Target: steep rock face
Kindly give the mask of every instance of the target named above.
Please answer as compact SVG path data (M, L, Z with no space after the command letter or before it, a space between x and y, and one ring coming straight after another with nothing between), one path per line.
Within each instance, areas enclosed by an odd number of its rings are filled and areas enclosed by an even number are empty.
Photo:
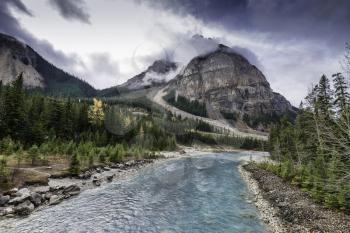
M0 79L5 85L11 83L22 71L23 77L24 85L29 88L38 87L45 88L44 79L34 68L36 60L36 54L25 45L17 41L13 38L3 35L3 38L0 42Z
M0 33L0 80L5 85L10 83L17 78L20 73L23 73L23 83L26 88L37 88L41 89L47 93L55 95L86 96L92 96L96 94L96 90L87 83L67 73L51 64L43 58L31 48L27 45L10 36Z
M191 100L198 100L210 105L214 109L221 112L231 112L239 114L241 116L246 115L251 118L255 118L264 115L274 115L295 114L295 110L291 105L284 97L277 93L273 92L265 77L259 69L249 63L247 59L231 50L227 46L220 45L216 51L203 56L199 56L191 60L185 69L171 82L170 89L175 89L177 94L185 97Z

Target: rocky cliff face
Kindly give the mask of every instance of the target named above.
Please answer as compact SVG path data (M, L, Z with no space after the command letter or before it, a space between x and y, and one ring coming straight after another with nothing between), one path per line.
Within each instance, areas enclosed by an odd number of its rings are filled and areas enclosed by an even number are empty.
M26 88L38 88L50 94L77 96L90 96L95 95L96 91L94 88L85 82L69 74L49 63L31 48L27 45L10 36L0 33L0 80L3 84L7 85L17 78L21 72L23 75L23 83Z
M23 73L23 77L24 85L29 88L38 87L43 88L45 87L44 78L35 70L36 62L36 55L33 51L23 44L11 37L4 35L0 39L0 79L5 85L10 83L21 73Z
M285 114L290 115L295 114L295 110L287 100L281 95L272 91L269 84L261 71L254 66L250 64L248 60L241 55L234 52L226 46L220 45L217 50L206 55L199 56L191 60L187 66L170 85L170 89L175 89L177 94L185 97L191 100L198 100L205 103L218 112L235 113L241 119L247 121L268 116L272 117L281 116Z

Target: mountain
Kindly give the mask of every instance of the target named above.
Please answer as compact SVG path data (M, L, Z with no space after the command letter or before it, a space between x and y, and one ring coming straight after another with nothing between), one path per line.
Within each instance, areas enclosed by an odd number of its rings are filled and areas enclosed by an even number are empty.
M10 83L21 73L23 73L24 86L29 89L35 89L40 90L47 94L53 95L72 96L92 96L96 95L96 90L86 82L75 77L56 67L47 61L30 47L13 37L0 33L0 79L5 85Z
M166 60L157 60L150 66L146 70L135 76L131 78L124 83L120 85L102 90L100 91L100 95L105 97L117 95L122 92L128 92L143 89L147 89L152 87L161 86L165 84L176 75L176 71L178 67L176 63Z
M215 51L193 58L186 67L174 80L170 81L168 92L173 91L176 100L180 96L186 99L190 102L196 100L200 103L205 105L209 117L214 118L225 118L236 123L239 122L244 123L252 128L258 129L262 129L266 128L268 124L277 120L281 117L285 115L291 119L295 119L296 110L283 96L273 91L262 72L256 67L250 64L248 60L228 47L220 44Z

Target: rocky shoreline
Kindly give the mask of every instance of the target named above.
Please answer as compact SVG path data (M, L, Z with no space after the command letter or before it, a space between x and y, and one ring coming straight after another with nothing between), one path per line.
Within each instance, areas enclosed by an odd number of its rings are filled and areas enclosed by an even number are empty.
M298 188L286 183L280 178L274 174L259 168L254 163L250 163L238 167L242 177L246 182L249 189L255 198L255 204L259 210L263 220L270 228L272 232L300 233L309 232L319 232L350 233L350 216L340 212L326 208L314 202L309 196Z
M132 160L124 162L116 163L107 166L98 166L83 172L77 176L68 176L50 178L48 185L42 186L34 185L21 188L14 188L6 192L0 193L0 218L7 218L19 216L26 216L39 209L52 205L56 205L64 200L77 195L84 190L100 186L113 180L135 174L137 170L153 163L156 159L145 159L143 160Z

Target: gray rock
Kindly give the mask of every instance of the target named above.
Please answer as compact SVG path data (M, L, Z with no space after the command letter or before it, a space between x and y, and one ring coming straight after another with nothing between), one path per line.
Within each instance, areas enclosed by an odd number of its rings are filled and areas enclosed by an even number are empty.
M9 195L5 195L5 196L0 195L0 206L4 206L5 205L9 202L10 198L10 196Z
M183 71L170 83L169 90L176 90L176 96L182 96L189 100L197 100L206 105L208 116L214 119L221 119L220 112L232 113L237 115L242 121L245 114L252 119L268 114L276 114L281 116L285 114L295 116L296 112L290 103L280 94L273 92L270 85L261 71L249 62L246 58L224 46L220 46L216 51L192 59Z
M90 171L87 171L83 173L78 176L80 179L89 179L91 176L92 175Z
M49 192L44 194L44 199L49 200L50 200L50 199L53 195L53 194Z
M41 205L41 204L43 200L42 201L42 196L40 194L33 192L32 194L31 192L30 200L36 207L40 205Z
M24 202L30 198L30 192L29 190L25 188L26 189L20 190L16 193L16 197L14 198L9 200L8 204L15 205L19 204Z
M106 176L108 182L109 180L109 182L113 181L113 180L115 176L113 173L112 175L110 175Z
M61 201L62 203L63 198L57 195L53 195L50 197L49 204L50 205L56 205L60 203Z
M127 166L132 166L136 163L135 162L134 160L131 160L127 162L124 164Z
M28 200L26 201L22 203L21 203L14 208L14 212L19 215L21 216L25 216L30 214L34 209L34 207L33 203L32 203Z
M52 192L56 192L64 189L64 187L62 186L50 186L49 191Z
M108 167L103 167L103 170L105 171L109 171L112 170Z
M101 184L101 179L94 177L94 180L93 178L92 183L96 186L100 186Z
M69 186L64 188L63 193L63 194L71 196L77 195L79 194L81 189L80 188L78 185L74 184L73 184Z
M50 186L37 186L39 187L35 187L31 188L31 191L34 192L41 194L45 194L45 193L49 192Z
M14 210L13 206L10 206L6 207L0 207L0 216L11 215L9 214L14 214Z
M102 170L100 168L96 168L96 172L98 173L102 173Z
M116 169L120 169L124 168L124 164L116 163L118 164L115 164L111 165L111 168Z
M19 190L17 191L19 192L16 192L15 196L19 197L23 196L27 196L30 195L30 190L27 188L23 188Z
M14 188L4 193L6 195L11 195L9 196L14 197L17 192L18 192L18 188Z

